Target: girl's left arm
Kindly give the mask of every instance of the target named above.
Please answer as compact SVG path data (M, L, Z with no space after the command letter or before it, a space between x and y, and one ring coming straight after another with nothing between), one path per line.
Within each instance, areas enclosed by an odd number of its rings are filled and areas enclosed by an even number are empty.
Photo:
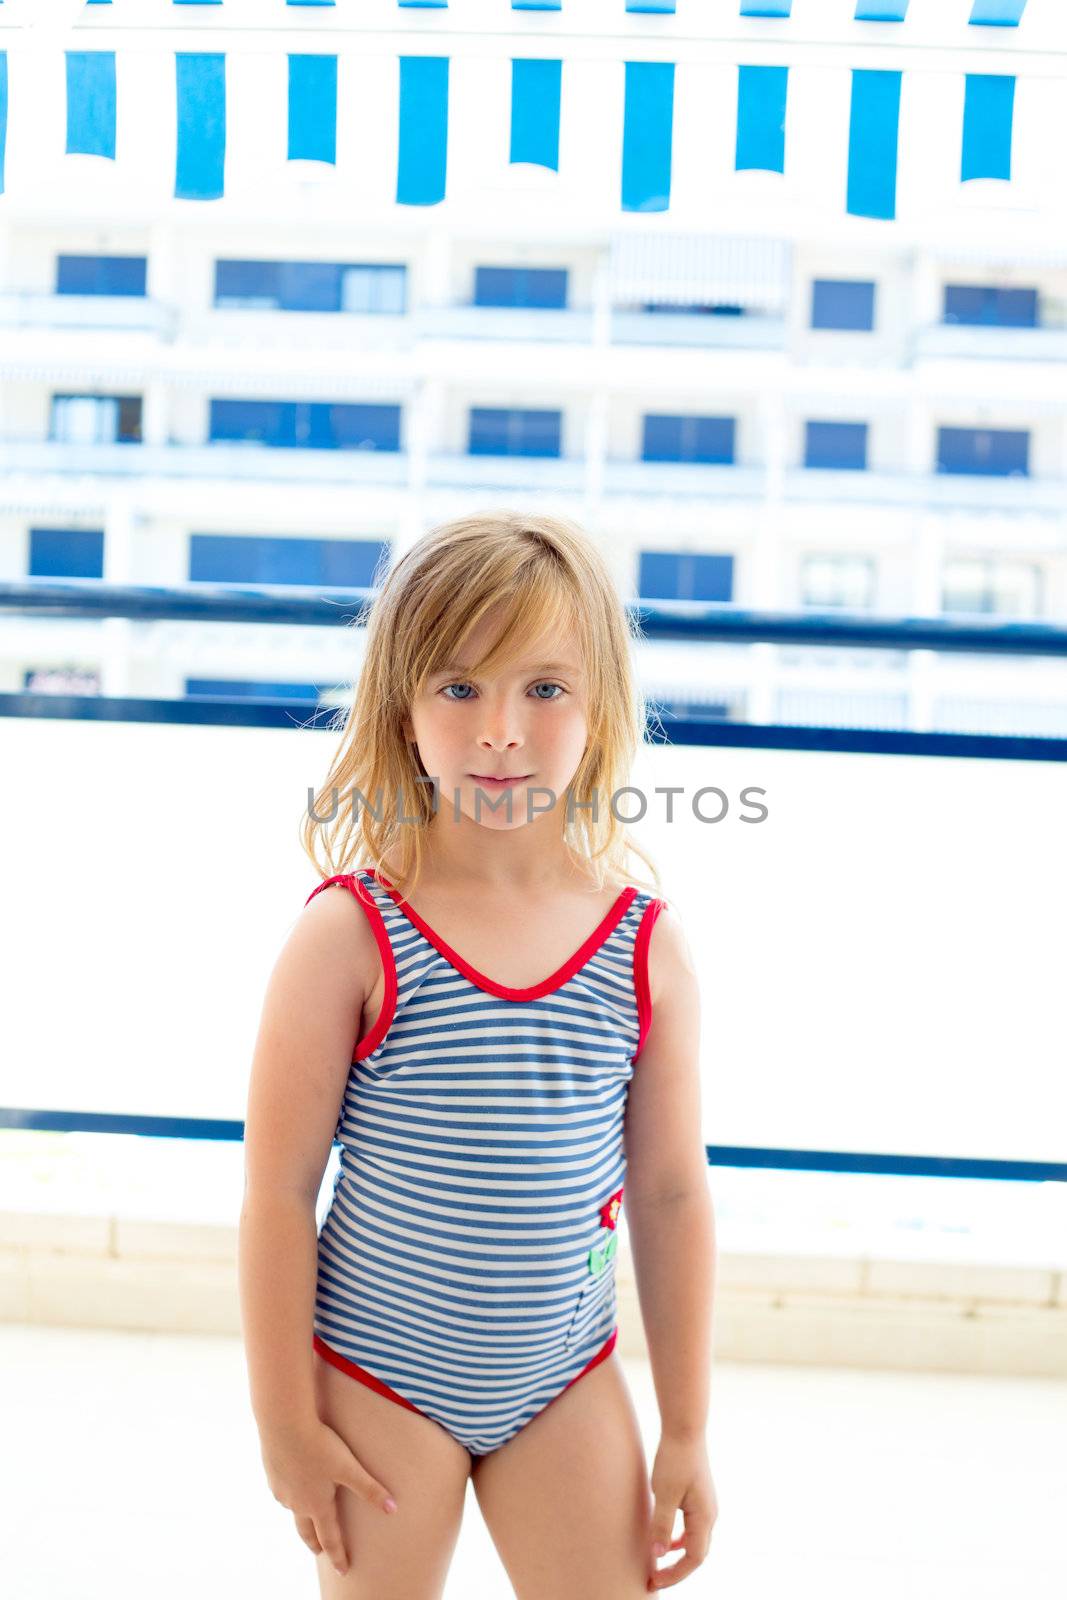
M652 1018L630 1084L625 1122L626 1159L625 1212L638 1295L661 1418L661 1438L650 1480L655 1503L649 1535L651 1583L656 1590L679 1582L705 1560L718 1510L706 1447L716 1253L715 1226L701 1116L699 981L681 924L668 904L654 922L647 955ZM685 1546L685 1556L673 1566L656 1571L656 1556ZM684 1534L672 1538L676 1510L683 1510Z

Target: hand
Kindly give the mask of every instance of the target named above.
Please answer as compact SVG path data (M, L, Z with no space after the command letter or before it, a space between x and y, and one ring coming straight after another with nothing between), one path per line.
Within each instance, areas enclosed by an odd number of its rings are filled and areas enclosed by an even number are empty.
M341 1437L317 1416L304 1426L261 1430L261 1454L272 1495L284 1506L293 1511L299 1536L316 1555L324 1550L338 1572L343 1575L348 1566L336 1504L336 1486L342 1486L384 1511L396 1510L387 1490L365 1470Z
M652 1592L679 1583L703 1562L708 1552L712 1529L718 1515L717 1499L704 1439L685 1440L663 1435L656 1455L651 1476L654 1508L650 1526L649 1543L662 1545L661 1555L683 1547L686 1555L672 1566L656 1571L656 1552L651 1553L651 1573L647 1588ZM676 1538L672 1537L675 1513L679 1508L683 1511L684 1533Z

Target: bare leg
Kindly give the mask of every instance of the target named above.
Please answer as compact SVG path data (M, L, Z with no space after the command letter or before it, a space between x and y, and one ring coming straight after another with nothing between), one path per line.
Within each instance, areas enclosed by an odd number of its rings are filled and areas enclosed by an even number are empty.
M481 1511L519 1600L636 1600L644 1595L651 1566L649 1529L653 1505L638 1419L618 1357L614 1353L558 1397L502 1447L473 1462L472 1479Z
M398 1405L327 1362L315 1352L316 1397L319 1416L343 1438L366 1469L389 1488L399 1508L389 1515L342 1486L337 1488L339 1521L349 1563L347 1574L339 1576L325 1552L316 1557L322 1600L440 1600L460 1530L471 1463L470 1454L448 1431L432 1420Z

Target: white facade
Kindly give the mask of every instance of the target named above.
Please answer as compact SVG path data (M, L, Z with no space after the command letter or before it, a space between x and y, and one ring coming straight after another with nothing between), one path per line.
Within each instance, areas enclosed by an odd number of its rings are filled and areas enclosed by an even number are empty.
M605 6L567 0L561 13L514 12L482 0L440 11L399 13L392 0L329 12L284 7L268 29L260 6L229 0L210 19L117 0L52 28L3 26L11 80L6 192L0 200L0 581L28 576L31 528L103 529L105 581L173 585L189 579L189 537L197 533L386 541L398 553L427 526L477 508L503 505L575 515L603 545L625 598L637 596L640 552L696 552L733 558L732 601L754 611L845 605L883 616L943 616L979 593L1005 617L1067 617L1067 209L1058 158L1067 134L1063 18L1034 0L1019 30L965 28L966 5L913 0L907 24L855 30L850 5L797 3L790 23L718 17L680 0L677 17L618 16L605 34ZM656 646L642 653L646 686L722 703L741 719L1067 734L1067 676L1050 662L893 652ZM3 626L0 688L17 691L31 668L96 672L104 694L180 695L187 677L345 681L353 670L350 630L210 625L23 621ZM226 309L213 303L217 259L401 263L408 269L403 314ZM399 405L401 450L295 449L209 441L210 401L228 397ZM671 206L665 214L629 215L618 210L621 68L627 59L676 60ZM451 57L448 197L436 207L394 203L396 56L434 49ZM903 70L896 221L843 215L849 72L859 65ZM174 201L173 49L227 51L226 197L214 202ZM339 55L337 164L285 161L284 54L310 44ZM564 57L559 172L507 163L508 70L512 54ZM63 49L115 48L119 79L117 160L63 155ZM1012 181L958 182L962 75L977 71L1018 75ZM786 173L731 170L738 60L790 63ZM470 407L560 410L560 457L468 454ZM642 460L646 413L735 418L732 465ZM937 471L940 428L1026 431L1025 476ZM566 268L566 310L475 306L476 267ZM144 255L148 279L144 298L55 293L58 255ZM942 321L946 284L1037 290L1036 327L961 326ZM811 328L815 279L873 281L876 311L870 332ZM805 424L813 419L867 424L864 470L805 467ZM92 407L57 421L56 394L140 397L140 443L108 443ZM742 303L743 316L636 309L646 300ZM41 87L33 102L13 91L32 66Z

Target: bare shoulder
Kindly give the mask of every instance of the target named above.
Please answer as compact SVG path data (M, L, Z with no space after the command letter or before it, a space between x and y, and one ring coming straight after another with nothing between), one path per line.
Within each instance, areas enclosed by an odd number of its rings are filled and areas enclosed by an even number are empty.
M373 985L378 966L377 943L367 909L374 904L361 884L354 878L347 882L332 883L315 893L302 909L290 933L286 948L293 947L301 957L329 972L331 978L340 978L346 987L354 982L365 990L360 999L360 1004Z
M650 937L648 951L649 992L653 1005L673 988L697 983L696 966L687 939L684 925L678 912L669 900L663 899L661 908L655 918Z
M246 1186L298 1189L314 1198L326 1165L360 1027L363 1006L375 980L379 958L367 915L346 883L326 886L305 904L290 929L268 978L251 1067L245 1131Z

